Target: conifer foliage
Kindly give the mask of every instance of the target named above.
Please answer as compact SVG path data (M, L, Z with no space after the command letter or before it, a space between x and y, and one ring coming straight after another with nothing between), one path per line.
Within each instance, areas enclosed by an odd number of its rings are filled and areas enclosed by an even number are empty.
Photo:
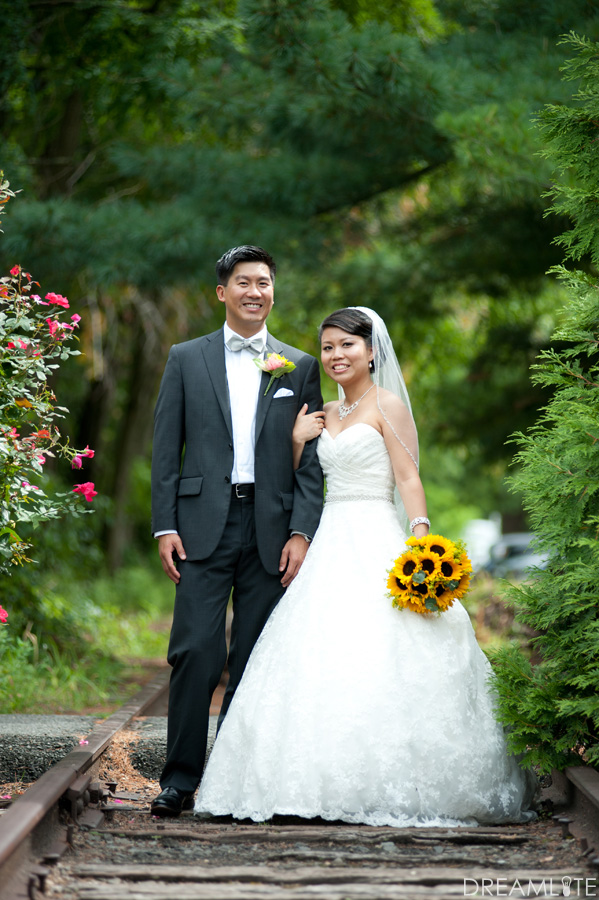
M539 549L549 554L548 568L536 571L530 582L507 592L519 620L535 630L531 660L517 648L502 649L494 657L500 717L509 728L512 747L545 771L585 761L599 768L599 276L599 219L596 211L599 192L599 45L572 34L568 38L579 53L563 67L565 80L580 80L571 106L546 106L539 118L545 138L545 155L554 162L557 181L550 193L554 203L548 213L567 214L573 227L557 241L566 251L566 261L580 262L588 271L557 267L553 270L569 287L572 298L553 337L553 348L539 355L532 381L552 388L555 394L531 432L514 437L520 448L516 458L522 465L511 486L522 494Z

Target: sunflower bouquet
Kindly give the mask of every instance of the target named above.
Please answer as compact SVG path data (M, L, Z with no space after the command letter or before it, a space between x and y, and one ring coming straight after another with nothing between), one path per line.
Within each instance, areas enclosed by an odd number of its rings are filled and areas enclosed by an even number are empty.
M466 552L465 546L462 541L453 542L439 535L429 535L421 538L411 537L405 542L409 549L396 559L389 573L387 587L394 607L401 609L406 608L421 614L429 614L446 611L457 599L461 599L468 591L472 566Z

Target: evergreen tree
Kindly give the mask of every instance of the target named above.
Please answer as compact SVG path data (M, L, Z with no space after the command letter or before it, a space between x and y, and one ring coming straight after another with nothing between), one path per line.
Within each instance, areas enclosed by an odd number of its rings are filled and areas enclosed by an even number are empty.
M516 459L523 465L512 486L522 493L539 549L549 554L548 568L536 571L531 581L508 592L519 620L534 629L532 659L515 647L500 651L494 656L500 715L510 730L510 741L515 752L527 751L527 759L546 771L582 760L599 767L599 276L599 221L595 210L599 188L599 165L596 148L599 137L599 44L572 34L569 38L579 55L564 66L565 80L581 80L572 106L547 105L539 117L546 144L545 156L553 162L559 179L551 191L554 201L551 211L570 217L572 228L558 239L569 261L591 260L590 273L558 266L554 270L568 287L572 297L553 340L567 343L558 350L554 347L541 354L534 369L533 382L553 388L555 394L531 432L515 436L521 448Z
M551 241L564 225L544 217L540 195L548 183L550 166L535 156L539 138L529 122L533 109L566 96L557 72L564 53L554 45L558 35L572 28L599 39L598 0L570 0L564 12L556 0L534 0L534 15L513 0L463 4L453 0L97 0L0 0L0 20L10 36L0 80L0 158L14 186L24 190L0 250L0 264L29 259L39 278L69 295L82 311L82 378L64 387L76 423L71 430L98 449L97 480L102 493L115 502L109 542L115 565L131 536L126 531L134 462L147 455L155 393L169 344L215 328L223 316L214 297L213 262L232 243L262 243L276 256L282 275L272 329L314 351L315 322L336 306L370 303L388 320L406 367L418 373L411 386L420 411L422 444L442 446L467 466L472 499L481 506L476 478L498 485L505 462L504 440L511 431L528 427L545 395L528 381L528 367L551 334L546 322L556 306L544 272L561 258ZM499 507L492 496L484 511Z

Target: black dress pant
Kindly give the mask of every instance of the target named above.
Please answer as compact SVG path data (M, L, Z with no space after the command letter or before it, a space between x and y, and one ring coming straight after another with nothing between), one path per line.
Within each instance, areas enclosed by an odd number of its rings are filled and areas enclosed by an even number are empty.
M209 559L198 561L179 561L177 565L181 577L176 589L175 607L167 660L172 667L170 680L166 763L161 776L161 787L173 786L187 792L195 791L201 777L205 759L211 697L219 681L227 659L225 632L226 611L232 589L233 619L228 661L229 679L219 723L222 719L238 685L253 647L271 613L284 591L280 581L281 575L267 573L259 558L256 542L253 498L236 498L233 493L226 528L218 548Z

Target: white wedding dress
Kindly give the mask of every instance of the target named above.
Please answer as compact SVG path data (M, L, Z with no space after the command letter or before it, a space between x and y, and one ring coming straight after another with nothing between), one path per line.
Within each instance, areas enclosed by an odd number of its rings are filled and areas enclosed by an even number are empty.
M317 449L327 481L327 497L321 521L303 566L271 616L255 648L212 751L196 801L195 812L264 821L278 814L378 825L425 826L512 822L524 819L534 790L534 778L507 753L502 729L496 720L487 684L490 666L478 645L466 611L458 601L443 615L429 617L393 608L386 594L386 578L395 558L403 552L405 539L391 501L394 485L390 460L381 434L370 426L359 422L333 438L324 430Z

